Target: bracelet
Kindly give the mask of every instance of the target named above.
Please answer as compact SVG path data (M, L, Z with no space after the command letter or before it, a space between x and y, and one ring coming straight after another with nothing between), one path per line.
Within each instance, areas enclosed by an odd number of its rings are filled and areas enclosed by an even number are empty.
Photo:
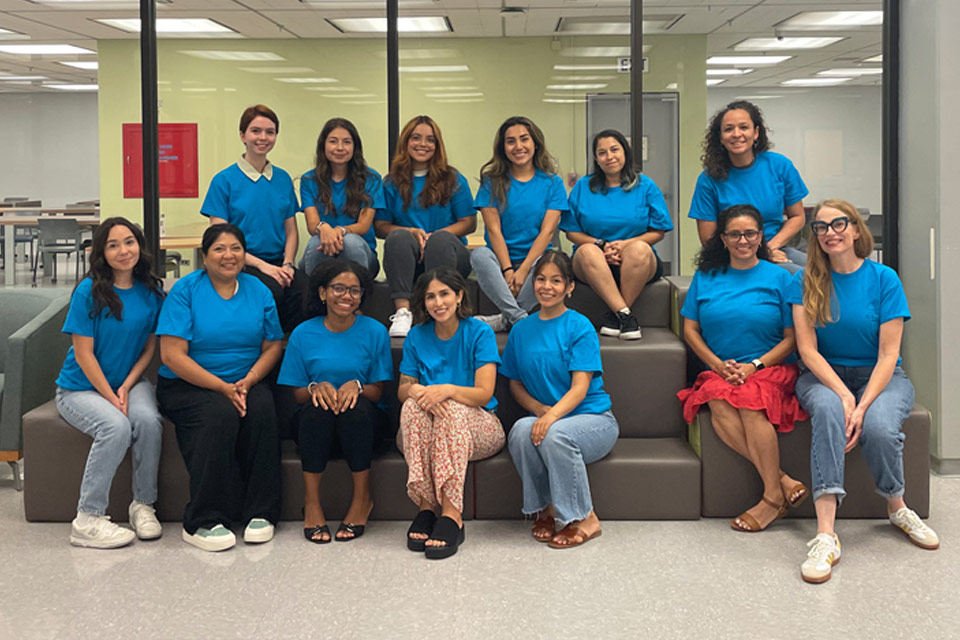
M315 382L311 382L307 385L307 389L308 393L312 393L312 389L314 385L320 386L319 385L319 383Z
M256 371L252 368L248 371L248 375L253 375L255 379L255 380L259 381L261 379L260 378Z
M362 394L364 386L363 385L358 378L353 381L357 384L358 388L358 394Z
M502 269L501 270L502 275L505 275L507 271L512 270L516 271L515 270L515 268L511 265L507 267Z
M328 223L325 223L327 222L321 220L316 226L314 230L314 234L319 234L321 226Z
M296 268L294 263L292 262L286 262L282 264L282 267L288 267L288 266L294 269Z

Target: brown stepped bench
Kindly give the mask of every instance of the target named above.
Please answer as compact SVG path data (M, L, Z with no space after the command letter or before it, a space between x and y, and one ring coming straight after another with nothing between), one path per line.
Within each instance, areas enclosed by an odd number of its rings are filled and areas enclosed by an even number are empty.
M675 394L686 382L686 348L671 329L672 286L663 280L648 287L634 306L643 328L643 340L627 342L601 336L605 386L613 400L613 410L621 425L621 436L610 455L588 467L597 514L606 519L697 519L700 514L700 461L689 444ZM26 519L33 521L69 521L74 515L84 463L91 439L64 423L51 400L23 417L24 454L29 468L24 497ZM506 449L493 457L467 466L465 518L521 518L521 483ZM386 442L372 464L373 519L410 519L417 509L405 495L406 464L393 443ZM157 510L161 520L180 521L188 496L188 477L176 443L173 426L165 419ZM282 451L283 520L298 520L301 516L303 489L300 462L294 442L284 439ZM329 463L322 488L325 513L332 521L341 518L348 508L351 491L350 473L342 459ZM131 495L129 453L118 471L111 492L109 515L124 522ZM606 307L586 285L579 285L570 301L570 307L584 313L597 324ZM496 395L500 403L498 413L507 431L524 412L510 397L507 380L499 376ZM378 283L362 310L386 324L393 309L385 283ZM384 390L396 426L399 412L395 381ZM282 424L287 422L291 409L289 401L277 403ZM402 356L402 339L391 340L395 367ZM489 301L481 295L477 305L480 313L494 313ZM507 335L498 335L499 347L504 348ZM471 280L471 293L477 301L476 282ZM289 434L289 424L280 427Z

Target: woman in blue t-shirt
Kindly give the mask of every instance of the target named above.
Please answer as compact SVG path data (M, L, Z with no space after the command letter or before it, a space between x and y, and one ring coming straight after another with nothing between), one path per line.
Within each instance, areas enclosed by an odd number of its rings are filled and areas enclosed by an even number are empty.
M890 523L905 532L913 544L925 549L937 549L940 539L904 502L903 441L902 424L914 406L914 388L900 366L900 347L904 324L911 316L900 280L892 269L867 259L873 248L873 237L854 206L843 200L827 200L819 204L811 224L807 267L795 280L789 294L804 371L796 383L797 396L811 417L811 467L818 528L800 572L807 582L819 583L830 579L832 566L840 559L840 544L833 528L836 512L845 495L844 480L845 455L859 443L879 494L886 499Z
M711 238L704 245L697 259L697 270L681 310L684 320L683 334L686 342L708 369L699 374L692 388L678 392L686 421L692 422L702 404L709 404L712 425L722 442L754 464L763 483L762 500L729 523L736 531L759 532L784 515L788 506L797 507L808 495L807 487L781 471L777 432L792 432L796 420L805 419L793 391L798 374L796 365L783 362L796 350L791 310L785 295L792 276L765 259L770 255L763 239L761 214L751 205L737 205L721 212Z
M373 318L356 313L373 284L369 271L352 261L332 260L321 263L311 275L306 297L310 302L310 314L314 316L300 324L290 336L277 382L292 387L295 400L300 404L297 420L305 490L304 535L311 542L323 544L332 540L320 501L321 477L334 451L341 452L353 476L353 500L336 534L336 541L348 541L362 536L373 505L370 493L370 469L373 452L386 436L389 429L388 418L381 404L383 382L393 379L393 362L387 329Z
M769 150L772 146L760 109L748 101L736 100L717 112L712 118L703 143L704 151L702 158L704 170L698 178L688 217L696 219L700 241L703 245L713 234L719 212L733 205L750 204L759 210L763 219L764 238L770 250L770 260L795 273L806 261L806 253L786 245L804 226L804 213L802 199L810 193L789 158Z
M440 129L429 116L421 115L409 121L401 132L389 174L384 181L385 208L377 210L374 223L377 236L384 238L384 269L396 312L391 318L390 337L405 337L413 324L409 301L415 278L424 272L443 266L453 268L466 278L471 270L465 236L476 229L476 215L468 182L465 177L449 164Z
M163 533L152 506L157 499L157 479L162 429L153 386L141 377L154 356L156 340L154 333L163 295L161 280L153 273L151 258L144 246L144 237L139 228L124 218L112 217L100 223L92 242L89 271L74 289L63 332L72 335L72 343L56 383L56 406L65 421L93 438L82 479L76 518L72 521L70 543L79 547L112 548L128 545L134 538L155 539ZM113 477L128 448L132 449L133 475L133 500L127 509L132 530L113 524L106 514Z
M562 181L557 174L557 164L547 151L542 131L530 120L522 115L509 118L499 127L494 143L493 156L480 170L481 185L474 202L484 220L486 246L473 249L471 263L480 287L502 313L490 316L477 316L498 332L508 331L511 325L526 317L536 304L532 286L532 269L540 255L550 247L562 213L568 209L566 194Z
M280 512L280 452L272 390L264 380L280 358L283 338L273 297L260 280L242 271L246 242L242 231L230 224L208 226L201 240L204 268L180 279L172 288L161 311L156 332L160 336L162 365L158 372L158 398L162 412L174 423L179 447L190 476L190 500L184 512L182 539L205 551L220 551L234 547L236 539L229 527L236 518L247 524L242 537L247 544L271 541Z
M303 259L304 269L308 276L322 260L337 258L351 260L367 268L375 278L380 269L376 254L376 240L372 226L375 210L384 207L381 176L366 164L363 154L363 145L355 125L347 119L337 117L326 121L316 141L315 168L304 173L300 182L300 200L310 238L306 246Z
M663 195L651 178L635 172L631 148L623 134L615 130L603 130L595 136L593 142L594 166L593 173L580 179L569 195L569 209L561 218L560 226L576 246L573 261L574 273L600 296L609 308L600 328L600 334L627 340L641 339L641 329L631 307L646 285L659 279L663 272L662 262L653 247L673 226Z
M306 283L305 274L295 268L295 259L299 246L299 234L296 221L298 206L292 180L288 173L269 162L267 155L275 145L280 126L277 114L265 105L254 105L243 111L239 125L240 137L245 149L239 161L216 174L212 180L200 210L210 220L210 224L231 223L244 233L248 243L244 271L261 280L273 294L284 330L289 331L299 323L302 317L301 292Z
M610 398L603 388L600 344L592 324L586 317L566 307L563 301L575 288L572 260L560 251L550 250L543 254L534 269L534 291L541 310L535 315L529 316L513 327L504 352L501 373L510 380L510 390L516 401L533 415L516 421L509 433L509 450L523 482L523 514L537 514L532 530L533 538L555 548L569 548L580 545L600 535L601 527L590 496L586 465L602 458L611 451L619 436L619 426L611 410ZM556 531L557 521L562 529Z
M425 551L427 559L440 559L454 555L465 537L462 517L464 485L468 461L491 457L503 447L504 435L501 423L494 412L498 401L493 397L496 381L496 369L500 359L495 336L490 327L472 317L465 279L453 269L442 268L424 273L415 285L411 302L415 324L404 341L397 396L402 404L398 442L408 465L407 494L420 510L408 530L407 547L415 551Z

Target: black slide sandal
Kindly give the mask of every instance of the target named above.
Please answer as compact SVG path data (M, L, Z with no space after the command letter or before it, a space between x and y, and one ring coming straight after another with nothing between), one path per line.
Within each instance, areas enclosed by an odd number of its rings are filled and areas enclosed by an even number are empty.
M417 552L424 552L426 539L418 539L410 538L410 534L417 533L430 536L433 530L437 520L436 514L430 509L419 511L407 531L407 543L408 549Z
M326 544L332 542L332 536L329 528L327 524L324 524L313 527L304 527L303 530L305 538L309 541L316 544ZM327 539L317 538L315 536L323 534L324 532L328 535Z
M445 546L425 546L425 554L427 559L444 559L452 556L456 554L460 545L464 544L465 538L465 528L459 525L451 518L444 516L438 520L430 537L430 540L445 542Z

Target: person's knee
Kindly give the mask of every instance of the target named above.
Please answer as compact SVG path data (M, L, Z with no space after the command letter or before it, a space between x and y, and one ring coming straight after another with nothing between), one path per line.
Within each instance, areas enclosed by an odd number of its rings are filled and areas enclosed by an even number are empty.
M547 432L539 446L543 455L548 456L560 454L566 454L579 448L573 438L567 433L561 429L551 428Z
M511 449L523 444L530 442L532 427L536 420L534 417L525 417L516 421L510 430L507 437L508 445Z
M418 241L408 229L403 228L399 229L395 229L388 234L384 242L384 251L393 251L402 249L406 247L413 247L419 250Z
M868 415L865 416L862 427L861 443L864 447L884 450L889 449L893 450L901 447L905 438L899 422L891 419L890 414L872 414L868 410Z
M644 265L655 264L655 256L652 247L644 241L639 240L630 243L625 246L622 251L622 257L624 262L638 263Z
M485 264L490 262L491 258L496 261L496 257L490 249L486 247L478 247L471 252L470 261L474 270L481 270Z
M125 449L130 446L132 434L132 427L129 419L122 415L108 417L103 421L98 430L96 435L96 439L103 443L116 448Z
M601 263L606 264L606 260L602 249L593 244L585 244L578 247L573 257L573 262L575 266L583 266L587 265L594 266Z

